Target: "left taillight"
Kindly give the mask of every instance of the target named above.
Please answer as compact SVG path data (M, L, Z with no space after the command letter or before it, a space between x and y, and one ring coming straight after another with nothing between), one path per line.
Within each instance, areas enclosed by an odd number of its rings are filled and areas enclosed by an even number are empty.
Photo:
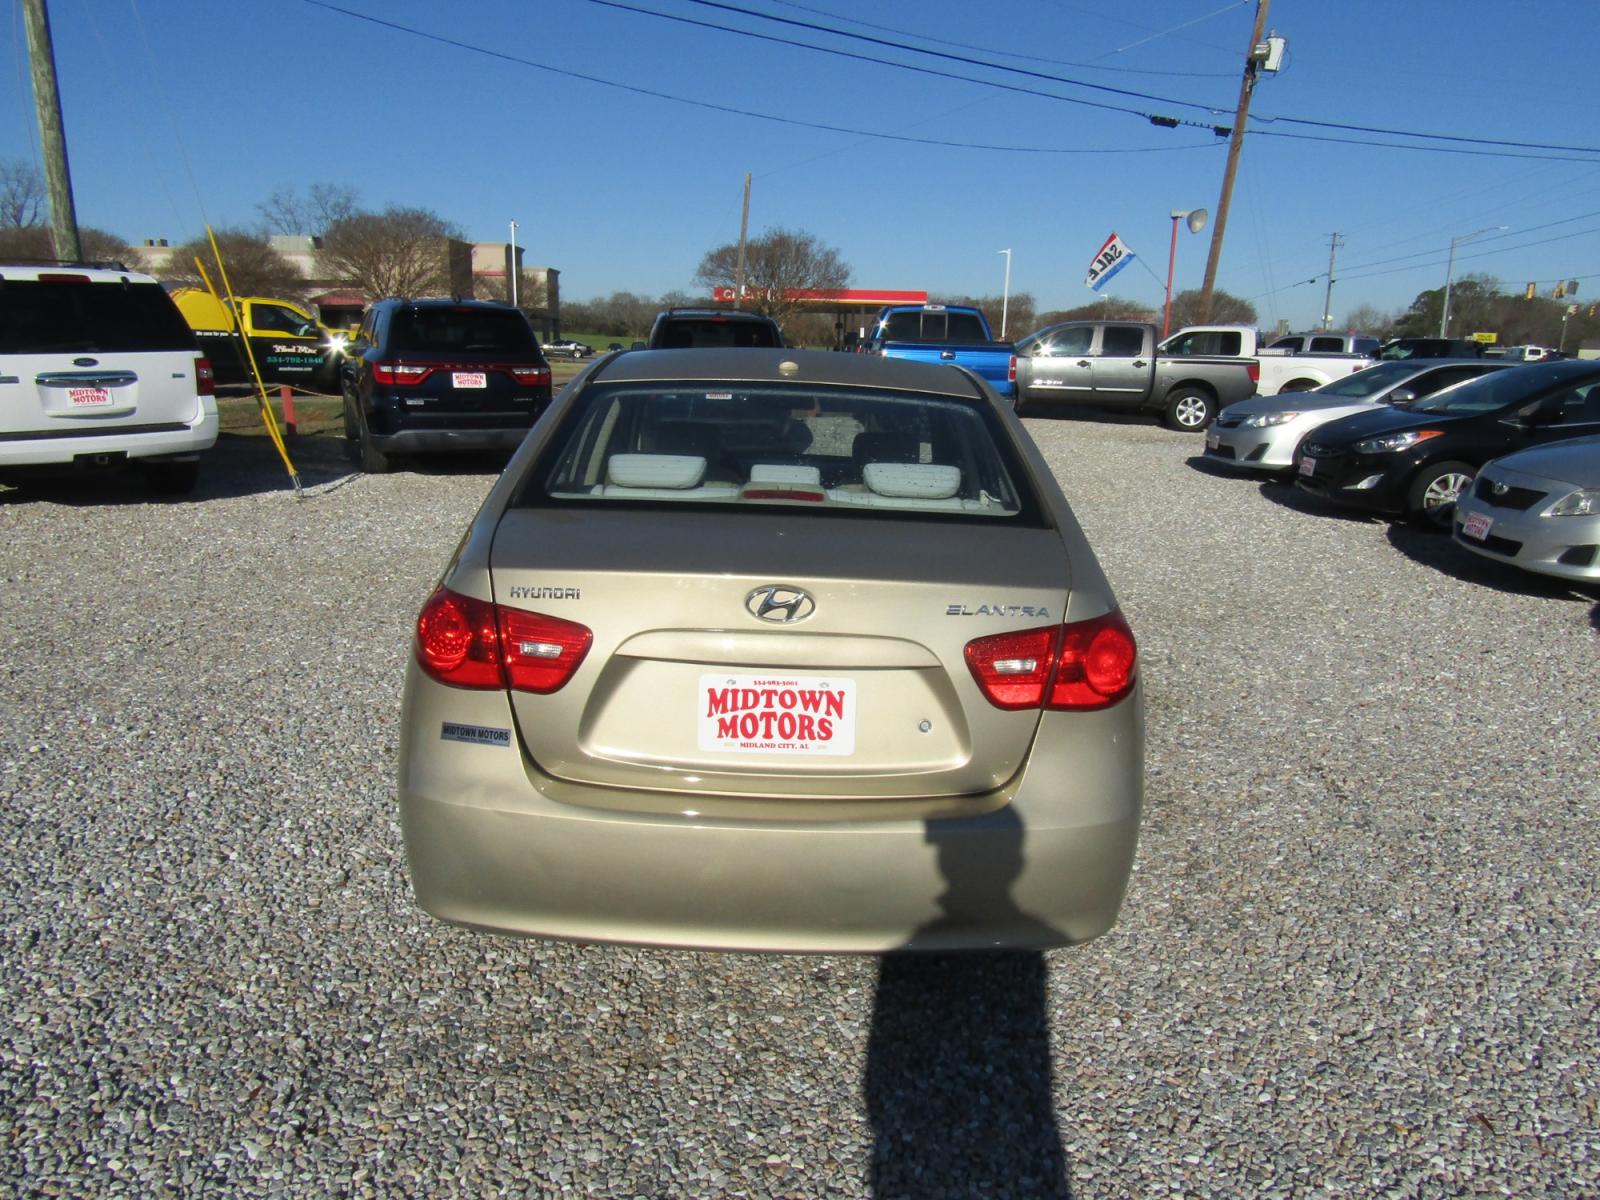
M456 593L442 586L429 598L418 617L414 654L426 675L450 686L482 690L506 688L540 694L556 692L570 680L592 644L592 632L581 624L542 614L504 607Z
M208 359L202 356L197 356L195 360L195 369L197 394L201 396L213 396L215 392L215 382L214 371Z
M372 377L376 383L387 386L401 386L419 384L433 371L431 365L390 362L372 364Z
M1246 361L1248 378L1254 383L1259 383L1260 375L1260 365L1258 360L1250 359Z
M1081 622L985 636L969 642L963 651L970 671L989 703L1006 710L1039 709L1055 711L1082 711L1108 707L1129 695L1137 679L1137 647L1131 630L1118 610Z

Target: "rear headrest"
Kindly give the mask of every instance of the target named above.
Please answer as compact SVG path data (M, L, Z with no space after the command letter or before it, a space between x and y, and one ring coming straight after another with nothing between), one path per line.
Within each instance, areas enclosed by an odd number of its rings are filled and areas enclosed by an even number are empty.
M607 463L608 483L619 487L679 490L695 488L702 482L706 469L706 459L699 456L652 454L619 454L611 455Z
M954 496L960 488L961 469L953 465L933 464L878 463L868 463L863 472L864 481L872 492L887 497L924 500L947 499Z

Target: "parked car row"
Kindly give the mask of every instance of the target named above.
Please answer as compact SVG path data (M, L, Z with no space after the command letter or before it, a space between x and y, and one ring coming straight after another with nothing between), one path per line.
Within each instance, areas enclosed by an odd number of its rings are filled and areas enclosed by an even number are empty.
M1282 474L1304 492L1336 505L1451 532L1457 542L1475 553L1542 574L1600 582L1600 363L1589 361L1514 362L1413 359L1386 361L1314 392L1246 401L1224 410L1207 439L1205 461L1235 469Z

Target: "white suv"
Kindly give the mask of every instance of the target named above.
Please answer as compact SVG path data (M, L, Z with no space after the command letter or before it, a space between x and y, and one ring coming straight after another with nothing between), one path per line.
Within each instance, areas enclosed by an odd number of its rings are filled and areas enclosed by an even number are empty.
M33 474L138 464L156 492L185 493L196 485L198 454L214 445L219 430L211 367L197 349L194 334L158 281L147 275L103 265L0 265L0 480L9 481Z

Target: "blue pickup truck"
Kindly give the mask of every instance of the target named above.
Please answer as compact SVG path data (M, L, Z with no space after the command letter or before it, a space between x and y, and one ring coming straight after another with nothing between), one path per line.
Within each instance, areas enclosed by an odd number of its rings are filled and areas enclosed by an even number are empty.
M865 353L964 367L981 377L1004 398L1015 395L1016 355L1011 342L995 340L988 322L981 310L966 306L927 304L886 306L878 312L862 348Z

